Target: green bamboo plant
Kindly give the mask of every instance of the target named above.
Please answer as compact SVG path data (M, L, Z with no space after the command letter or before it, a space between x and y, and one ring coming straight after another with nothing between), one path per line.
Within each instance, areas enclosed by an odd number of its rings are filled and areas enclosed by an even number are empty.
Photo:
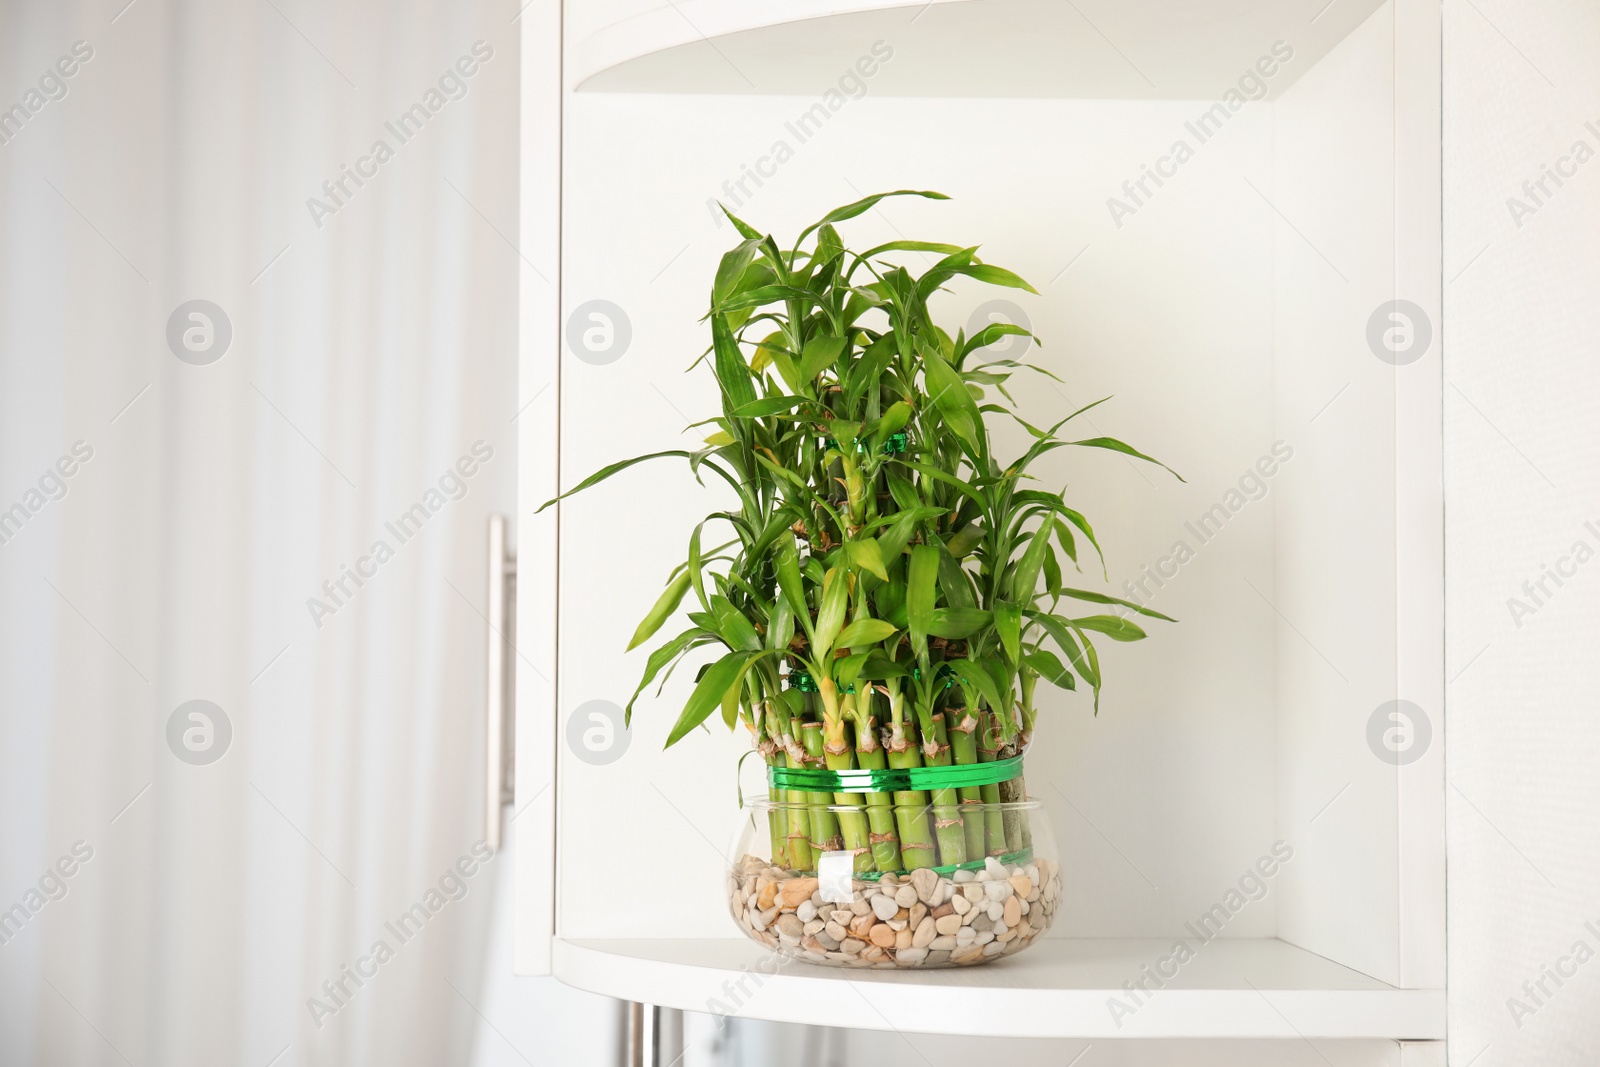
M742 240L720 259L706 316L713 342L703 354L721 390L721 413L698 426L709 431L702 449L662 451L611 464L562 495L570 496L646 460L675 456L727 483L736 502L705 517L689 534L686 556L627 645L630 651L651 639L694 593L687 627L651 652L626 715L644 690L702 647L715 647L667 739L670 747L719 712L730 729L742 722L769 765L843 770L974 764L1021 752L1035 726L1037 683L1090 688L1096 714L1102 677L1091 633L1119 641L1142 640L1145 630L1121 614L1077 614L1070 605L1085 603L1169 621L1167 616L1118 598L1065 584L1063 560L1077 572L1084 545L1105 565L1093 527L1060 493L1040 489L1029 470L1048 452L1067 447L1102 449L1161 465L1118 439L1063 432L1094 403L1042 430L1019 416L1006 385L1017 371L1050 372L1015 360L984 359L984 350L1008 335L1033 336L1017 324L997 323L953 337L936 323L929 301L955 279L1034 291L1016 274L978 259L977 248L904 239L852 252L834 228L892 195L945 199L939 193L903 190L866 197L828 213L785 248L728 212ZM858 871L897 871L967 862L1024 848L1026 830L977 805L1019 798L1015 781L990 786L892 794L801 794L770 826L774 863L806 871L820 852L850 850ZM1024 453L1003 464L993 452L987 419L1013 419L1033 440ZM937 259L919 275L903 264L908 257ZM729 538L708 546L708 528Z

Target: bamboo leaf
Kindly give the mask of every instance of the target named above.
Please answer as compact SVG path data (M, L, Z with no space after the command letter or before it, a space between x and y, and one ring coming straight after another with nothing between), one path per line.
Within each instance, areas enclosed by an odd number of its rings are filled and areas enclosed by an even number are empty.
M638 697L667 664L693 649L717 641L716 636L698 627L694 627L679 634L665 644L653 651L648 658L645 671L625 709L625 725L630 723L633 706Z
M977 690L989 707L998 712L1006 711L1007 702L1002 690L996 683L992 676L978 663L970 659L945 660L945 664L966 686Z
M733 409L729 415L738 418L762 418L777 414L791 411L798 406L815 403L806 397L786 395L779 395L757 399Z
M924 345L923 367L932 399L946 425L965 443L974 454L983 454L979 439L982 416L959 373L938 353Z
M879 543L873 539L863 539L848 542L846 548L852 564L857 568L868 572L886 582L888 577Z
M912 548L907 579L906 610L913 651L920 658L927 656L927 638L933 626L939 561L939 547L926 544Z
M1080 630L1088 630L1104 634L1117 641L1130 642L1144 639L1147 635L1145 631L1132 622L1118 616L1099 615L1072 619L1072 624Z
M1035 601L1037 583L1045 554L1049 551L1049 538L1051 530L1049 523L1044 523L1034 533L1013 574L1010 590L1011 599L1020 605L1030 605Z
M834 566L827 571L824 577L822 595L819 607L813 649L815 657L820 661L826 661L843 626L848 606L849 574L842 567Z
M878 643L898 632L896 627L887 621L871 618L862 618L851 623L838 635L837 646L843 648L854 648Z
M1075 678L1052 652L1042 649L1024 655L1023 661L1028 668L1060 688L1075 691Z
M744 673L757 658L772 655L772 650L760 652L731 652L715 662L702 674L664 746L669 748L702 723L720 706L726 693L741 683Z
M806 342L803 349L797 373L801 383L811 383L824 370L833 365L845 348L845 342L843 338L826 334L818 334Z
M1123 606L1148 617L1159 619L1174 623L1178 620L1164 614L1123 599L1092 591L1064 587L1059 590L1061 595L1093 603Z
M725 316L716 314L712 320L716 376L726 397L729 410L735 410L756 400L755 390L750 371L734 338Z
M939 200L949 199L946 195L939 192L902 189L889 192L874 194L832 210L820 220L803 230L796 242L797 245L804 242L805 238L823 226L853 218L869 210L883 199L900 196L915 196Z
M994 604L993 611L994 625L1006 654L1013 663L1018 662L1020 651L1020 627L1021 613L1017 605L1006 601L997 600Z
M625 651L631 651L649 639L678 608L690 584L690 572L686 569L670 581L651 609L637 627Z
M950 640L964 640L978 633L991 624L991 612L976 608L940 608L934 610L930 633L934 636Z
M1147 455L1119 440L1108 437L1099 437L1065 443L1069 446L1090 447L1110 450L1134 457L1162 467L1170 472L1181 482L1185 481L1176 471L1152 457Z

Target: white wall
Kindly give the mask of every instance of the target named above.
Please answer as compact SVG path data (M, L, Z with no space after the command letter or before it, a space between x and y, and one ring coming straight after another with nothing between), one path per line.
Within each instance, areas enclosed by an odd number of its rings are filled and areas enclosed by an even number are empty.
M1600 629L1600 571L1591 560L1535 603L1522 587L1564 561L1579 540L1600 549L1600 538L1584 524L1600 519L1600 442L1593 431L1600 404L1600 244L1600 164L1590 160L1561 188L1548 181L1537 205L1522 188L1582 142L1600 150L1600 78L1592 57L1600 32L1600 9L1576 0L1543 5L1453 1L1446 5L1446 414L1448 537L1449 982L1452 1065L1587 1064L1600 1044L1600 962L1587 962L1560 986L1545 977L1546 994L1522 989L1569 956L1578 940L1600 952L1600 887L1600 789L1595 771L1600 725L1595 713ZM1516 220L1508 203L1514 196L1536 210ZM1537 610L1513 620L1511 597ZM1513 997L1535 1013L1513 1013Z

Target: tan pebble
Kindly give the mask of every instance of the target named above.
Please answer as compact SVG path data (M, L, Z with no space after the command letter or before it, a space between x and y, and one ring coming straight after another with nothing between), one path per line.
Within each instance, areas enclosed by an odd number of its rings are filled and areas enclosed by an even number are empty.
M849 932L859 937L864 937L877 921L875 917L869 914L856 917L849 925Z
M887 954L882 946L872 945L865 949L861 955L858 962L866 963L868 964L881 962L888 959Z
M826 924L820 920L813 920L804 924L804 932L807 936L814 935L824 929Z
M1021 904L1017 897L1013 896L1005 901L1002 918L1008 927L1016 926L1021 919Z
M984 888L984 883L967 883L961 887L962 893L968 901L975 903L986 899L986 892Z
M833 939L840 942L844 941L848 935L848 931L846 927L837 921L828 923L825 927L825 932Z
M959 915L949 914L934 921L937 934L953 935L961 928L962 924Z
M941 904L929 911L929 915L936 919L952 913L956 910L952 904L948 903Z
M757 910L765 911L773 906L779 892L777 883L763 878L758 884L757 895Z
M973 905L964 894L956 894L947 904L940 907L949 906L957 915L964 915L971 911Z
M927 904L937 903L936 897L939 892L941 880L935 872L927 868L921 868L910 872L910 881L921 901Z
M800 877L781 882L780 894L784 907L792 909L798 908L800 904L810 899L811 895L818 890L819 882L816 878Z
M894 948L898 949L907 949L913 947L914 937L912 930L901 930L896 932L895 939Z
M908 884L899 887L894 896L895 903L904 909L908 909L917 902L917 895L915 889Z
M860 916L868 914L871 910L870 904L863 899L853 900L849 908L854 915Z
M869 932L869 938L873 944L883 948L890 948L894 946L896 938L896 932L886 924L882 923L873 926Z
M853 920L855 913L846 908L838 908L831 911L830 916L835 923L846 924Z
M917 927L928 913L928 907L920 902L910 906L908 922L913 929Z
M776 928L783 935L798 942L804 934L803 925L795 915L786 913L777 918Z
M938 934L936 922L933 918L925 916L915 928L912 943L913 947L926 948Z
M996 941L1001 942L1007 942L1013 939L1017 936L1017 932L1014 930L1007 930L996 937Z
M966 964L981 958L983 954L983 947L979 945L972 945L965 949L960 950L952 954L950 962L956 964Z
M1013 875L1008 880L1016 894L1025 898L1033 891L1033 885L1030 879L1025 875Z
M940 935L932 940L927 947L932 951L950 951L955 950L958 946L958 941L954 936Z
M1018 925L1017 930L1018 936L1025 939L1031 936L1034 929L1028 921L1024 920Z
M847 955L854 956L861 953L867 946L864 941L851 937L841 941L840 950Z

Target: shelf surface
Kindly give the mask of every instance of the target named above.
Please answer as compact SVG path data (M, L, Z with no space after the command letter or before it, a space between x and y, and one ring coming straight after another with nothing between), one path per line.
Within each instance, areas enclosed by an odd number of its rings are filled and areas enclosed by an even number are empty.
M583 91L673 93L813 95L836 89L850 95L1107 99L1220 99L1261 61L1270 72L1260 90L1274 96L1303 74L1381 5L1375 0L1326 5L1325 0L1127 0L940 0L899 3L868 0L679 0L605 26L575 40L570 56L574 86ZM1293 58L1278 64L1273 45L1288 49Z
M1172 952L1172 939L1104 940L1046 939L1013 959L971 968L917 972L827 968L775 957L748 940L731 938L714 940L556 940L553 957L555 975L568 985L616 998L688 1010L786 1022L908 1032L1046 1038L1085 1037L1220 1037L1442 1039L1445 1035L1445 991L1399 989L1277 939L1217 939L1200 946L1164 987L1135 1001L1123 986Z

